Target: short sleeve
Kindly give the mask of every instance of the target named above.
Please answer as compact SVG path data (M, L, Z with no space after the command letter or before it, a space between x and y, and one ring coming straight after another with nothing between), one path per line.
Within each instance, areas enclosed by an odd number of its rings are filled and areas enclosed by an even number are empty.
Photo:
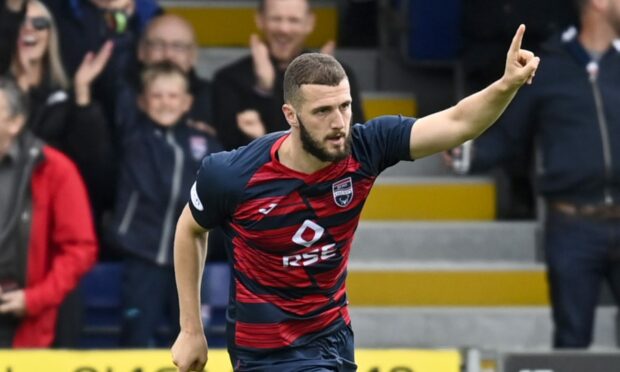
M206 229L211 229L222 224L224 222L229 219L235 204L234 197L234 188L226 182L231 178L226 176L228 167L227 168L221 158L221 153L205 157L198 172L196 180L192 186L190 191L189 206L192 214L197 223Z
M353 127L353 151L358 160L368 169L371 174L377 175L387 168L402 160L407 160L411 161L410 148L410 141L411 129L416 119L400 116L382 116L371 120L364 124L358 124Z

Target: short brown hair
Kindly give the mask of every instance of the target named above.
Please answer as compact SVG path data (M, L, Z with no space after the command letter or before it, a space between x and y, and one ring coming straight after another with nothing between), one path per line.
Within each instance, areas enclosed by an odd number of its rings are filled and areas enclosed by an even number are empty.
M332 86L338 86L347 76L341 64L333 57L327 54L315 53L307 53L299 56L293 60L286 70L284 77L284 101L295 106L301 103L299 92L300 87L305 84L312 84Z
M177 75L182 78L185 84L187 93L190 91L189 83L189 79L186 73L178 66L174 63L168 60L164 60L156 63L151 64L145 67L142 71L140 75L141 89L141 93L145 93L146 89L153 81L162 76L170 76Z

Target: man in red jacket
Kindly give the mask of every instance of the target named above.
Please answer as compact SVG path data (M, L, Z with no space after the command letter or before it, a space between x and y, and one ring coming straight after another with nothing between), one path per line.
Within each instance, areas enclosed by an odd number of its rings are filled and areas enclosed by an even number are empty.
M0 77L0 347L49 347L53 342L58 308L67 293L75 288L81 276L91 268L97 257L97 245L86 191L77 169L70 160L60 153L44 144L23 128L27 118L27 100L12 79Z

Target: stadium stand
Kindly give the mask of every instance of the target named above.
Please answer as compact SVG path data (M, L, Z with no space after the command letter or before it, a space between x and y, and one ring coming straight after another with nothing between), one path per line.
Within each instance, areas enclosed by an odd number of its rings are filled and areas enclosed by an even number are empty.
M123 264L115 262L104 262L96 265L82 280L79 287L84 297L84 325L80 345L83 348L113 349L119 347L122 317L121 296ZM205 330L213 347L223 347L225 343L225 310L228 300L228 294L230 279L230 271L226 263L211 263L206 266L202 286L202 303L206 305L204 317L205 323ZM166 325L162 324L158 332L163 333L168 332Z
M357 346L363 347L472 347L486 349L547 349L550 344L551 326L544 267L541 263L537 237L539 227L536 221L502 222L496 220L496 187L492 177L456 177L448 175L438 155L409 164L399 164L380 177L368 201L353 249L348 284ZM440 68L438 73L426 66L419 69L401 60L402 56L379 50L340 49L336 55L355 69L360 79L367 117L398 112L407 115L422 115L454 102L457 81ZM162 1L168 11L187 17L197 28L201 45L199 73L210 78L216 69L248 52L245 46L253 26L252 16L254 1ZM83 283L83 291L91 296L87 301L87 326L83 334L89 339L83 346L112 347L116 318L105 313L119 305L112 292L120 286L117 267L99 265ZM225 299L224 282L229 279L225 265L206 268L205 296L211 307L207 333L217 339L223 332ZM611 307L601 306L598 311L595 347L612 347L615 343L615 313ZM315 48L336 35L335 7L327 0L319 12L320 34L311 39ZM228 20L233 17L250 28L235 27L232 34L221 32L220 21L204 22L205 19Z

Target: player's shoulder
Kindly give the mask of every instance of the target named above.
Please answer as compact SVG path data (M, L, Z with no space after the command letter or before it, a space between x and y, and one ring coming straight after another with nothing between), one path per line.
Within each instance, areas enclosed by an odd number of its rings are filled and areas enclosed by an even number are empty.
M352 128L352 136L359 139L368 136L380 135L383 133L390 131L396 127L405 126L411 126L416 120L416 118L399 115L386 115L373 118L364 123L355 124Z
M277 140L283 136L286 132L273 132L253 141L247 145L231 151L225 151L212 154L206 157L203 161L200 172L204 172L221 180L240 180L249 179L253 173L263 165L270 161L270 152L273 145Z

